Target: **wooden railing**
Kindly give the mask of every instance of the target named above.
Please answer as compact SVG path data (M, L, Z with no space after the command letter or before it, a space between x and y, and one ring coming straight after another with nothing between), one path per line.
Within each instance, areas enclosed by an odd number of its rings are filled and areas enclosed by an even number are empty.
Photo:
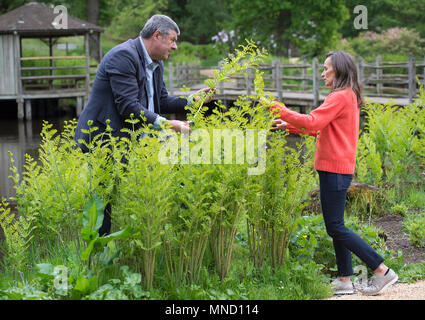
M20 79L23 91L25 92L37 90L50 90L77 89L90 90L93 81L91 79L96 71L97 65L89 65L85 56L47 56L45 57L21 57ZM67 66L54 66L54 60L77 60L75 59L84 60L84 64ZM26 61L40 61L43 60L50 60L49 66L35 66L25 67L21 65ZM55 71L65 71L70 70L72 71L68 74L55 74ZM41 71L43 75L36 75L36 73ZM28 73L31 75L24 75Z
M417 79L425 85L425 60L420 62L411 57L405 62L384 62L379 55L374 63L367 63L360 57L355 57L359 78L362 84L366 96L393 98L404 98L411 102L416 95L418 87ZM311 64L304 60L298 63L282 64L280 60L274 60L272 64L260 65L259 69L263 74L265 85L265 90L274 93L279 100L289 92L304 93L310 95L313 105L317 106L322 95L327 94L330 89L324 86L321 76L323 66L319 63L317 58L313 58ZM189 87L194 86L199 87L208 76L207 73L212 69L216 69L220 67L206 68L201 68L199 64L169 64L167 68L168 74L166 80L171 94L183 86ZM252 70L246 70L245 75L234 76L231 81L220 84L219 91L238 90L243 94L251 94L254 87L253 83L255 76Z

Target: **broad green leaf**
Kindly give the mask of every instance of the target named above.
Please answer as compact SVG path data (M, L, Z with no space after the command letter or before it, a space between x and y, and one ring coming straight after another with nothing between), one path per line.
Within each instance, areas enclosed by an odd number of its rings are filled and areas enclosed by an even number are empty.
M96 242L96 240L93 240L89 242L87 247L83 252L81 255L81 259L84 261L88 260L93 250L93 248Z
M83 216L83 226L92 230L98 231L102 224L104 216L103 212L104 208L103 207L103 202L100 196L95 193L89 200L86 205L84 209Z

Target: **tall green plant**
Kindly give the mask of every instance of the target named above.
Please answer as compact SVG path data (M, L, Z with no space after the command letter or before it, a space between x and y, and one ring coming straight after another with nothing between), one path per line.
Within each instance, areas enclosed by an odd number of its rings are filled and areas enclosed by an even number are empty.
M5 256L4 256L7 266L12 270L17 271L21 271L26 264L28 255L28 250L29 244L32 238L32 231L34 228L32 219L28 219L23 216L17 216L11 211L7 202L3 198L0 204L0 225L3 230L5 238Z
M359 141L358 158L358 177L368 183L378 183L382 181L397 183L402 180L413 181L418 174L415 170L417 163L423 161L423 152L420 146L423 146L423 129L424 125L423 116L423 100L417 98L416 101L403 108L398 107L389 103L383 105L371 103L366 104L365 109L367 122L364 130L361 134ZM424 96L422 87L419 94Z
M154 275L156 257L162 243L162 238L171 208L172 189L175 172L172 165L166 165L157 160L162 145L155 132L145 127L135 131L130 129L131 138L128 142L128 151L125 155L126 160L116 164L122 167L118 193L115 199L115 205L113 209L113 219L120 227L131 226L134 231L129 239L127 255L141 257L142 280L145 287L148 291L152 287ZM138 136L145 130L151 135L139 141ZM135 119L127 122L139 121Z
M286 259L290 236L296 226L295 222L302 210L308 203L309 198L308 193L314 186L313 168L310 161L306 159L302 160L302 154L305 141L298 144L296 149L287 146L284 132L275 132L269 136L268 143L266 171L263 175L251 178L251 188L256 191L251 194L249 213L247 223L248 241L251 259L256 267L261 267L265 262L269 262L275 269L281 266ZM311 156L311 153L306 153L306 156Z

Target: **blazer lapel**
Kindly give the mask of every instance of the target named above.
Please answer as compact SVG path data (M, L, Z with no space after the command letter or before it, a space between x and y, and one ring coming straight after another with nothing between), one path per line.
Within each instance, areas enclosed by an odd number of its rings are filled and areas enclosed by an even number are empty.
M143 49L140 42L140 37L136 37L138 38L132 40L135 45L137 51L139 55L139 57L142 63L144 68L145 68L145 61L143 51Z

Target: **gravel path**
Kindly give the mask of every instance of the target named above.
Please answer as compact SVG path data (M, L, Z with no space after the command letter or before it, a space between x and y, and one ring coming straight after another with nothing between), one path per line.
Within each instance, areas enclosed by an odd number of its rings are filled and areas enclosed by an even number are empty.
M379 295L375 296L368 296L358 293L351 295L347 295L335 296L325 300L425 300L425 280L423 280L413 283L397 283L387 288L384 292Z

